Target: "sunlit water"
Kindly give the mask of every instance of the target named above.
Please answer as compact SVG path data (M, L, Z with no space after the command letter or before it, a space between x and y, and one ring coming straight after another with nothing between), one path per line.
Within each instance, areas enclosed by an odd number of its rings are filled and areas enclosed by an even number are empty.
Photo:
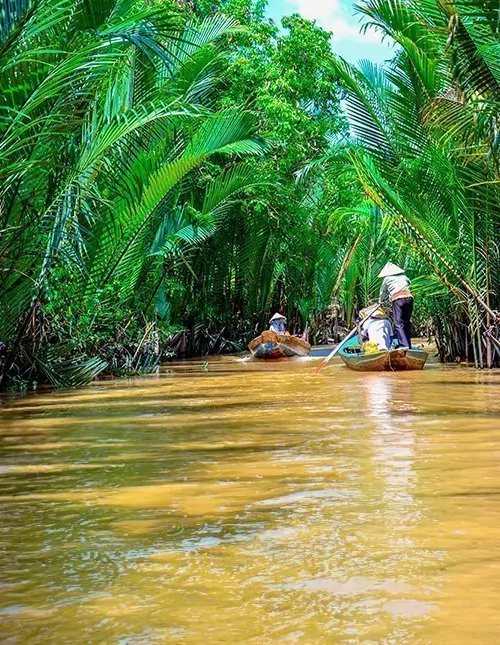
M157 377L98 383L87 388L8 400L0 407L1 477L0 641L8 643L189 643L298 643L469 644L500 643L500 473L499 374L431 364L425 371L402 374L359 374L335 364L316 377L312 360L265 363L226 358L169 366Z

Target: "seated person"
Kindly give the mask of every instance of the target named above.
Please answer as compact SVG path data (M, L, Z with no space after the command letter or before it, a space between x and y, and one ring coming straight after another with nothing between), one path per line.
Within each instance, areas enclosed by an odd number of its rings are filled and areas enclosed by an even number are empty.
M270 330L274 331L279 334L285 334L286 326L286 318L282 315L276 312L270 320Z
M387 315L381 307L376 308L376 310L373 305L360 311L359 316L361 322L358 331L361 342L367 341L374 344L381 351L388 351L391 345L393 334L392 326ZM364 320L368 314L370 314L368 318Z

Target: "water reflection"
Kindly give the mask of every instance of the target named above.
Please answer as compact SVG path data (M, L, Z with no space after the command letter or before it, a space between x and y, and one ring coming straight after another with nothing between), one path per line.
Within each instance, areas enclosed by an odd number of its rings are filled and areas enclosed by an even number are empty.
M371 440L374 450L373 456L375 471L383 483L383 496L389 500L396 500L405 514L416 505L412 495L416 482L416 475L412 465L415 459L416 427L416 416L408 413L415 409L412 404L413 381L402 383L397 381L394 375L378 374L362 381L362 388L366 395L364 408L370 418Z
M15 642L228 643L485 643L500 639L498 573L500 558L499 438L491 419L498 419L497 374L434 367L421 373L359 375L337 365L318 378L308 362L257 364L229 358L171 366L158 378L101 383L85 389L18 399L1 408L0 514L3 557L0 562L2 638ZM463 606L471 607L464 619Z

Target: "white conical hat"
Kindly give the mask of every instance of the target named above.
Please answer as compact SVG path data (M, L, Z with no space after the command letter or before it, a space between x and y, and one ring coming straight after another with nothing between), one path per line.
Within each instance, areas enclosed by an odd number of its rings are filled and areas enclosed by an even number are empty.
M275 313L273 317L270 319L270 323L271 322L275 320L282 319L286 321L286 317L278 313Z
M402 269L393 263L388 261L378 276L379 278L383 278L397 275L405 273L404 269Z
M372 305L363 309L359 313L359 318L362 320L368 318L366 317L381 319L387 319L388 317L384 310L380 306L376 307L373 303Z

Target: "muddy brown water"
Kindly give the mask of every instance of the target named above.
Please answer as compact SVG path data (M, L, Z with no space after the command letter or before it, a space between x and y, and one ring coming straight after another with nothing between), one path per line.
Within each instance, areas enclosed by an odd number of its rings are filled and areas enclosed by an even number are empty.
M432 364L422 372L399 374L356 374L337 364L315 377L313 360L301 360L264 364L230 357L168 366L159 376L99 383L86 388L4 401L0 409L0 531L0 641L7 643L116 643L130 645L152 643L288 643L479 644L500 642L500 374Z

